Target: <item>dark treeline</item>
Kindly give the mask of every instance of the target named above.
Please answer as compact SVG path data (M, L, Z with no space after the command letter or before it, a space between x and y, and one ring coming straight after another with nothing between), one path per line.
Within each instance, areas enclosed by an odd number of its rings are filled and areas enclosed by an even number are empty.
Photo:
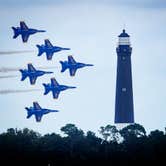
M61 135L55 133L43 135L43 136L36 132L32 130L26 128L22 130L15 129L11 128L7 130L7 132L0 134L0 165L27 165L31 166L35 165L44 166L64 165L68 166L91 165L114 165L118 166L139 165L148 165L151 163L158 165L162 162L165 163L166 155L166 134L162 131L156 130L151 132L147 135L145 130L143 126L136 124L130 125L118 131L115 126L108 125L99 129L99 133L101 134L101 138L96 136L94 132L89 131L85 134L83 130L79 129L73 124L68 124L61 128L61 132L66 135L62 137Z

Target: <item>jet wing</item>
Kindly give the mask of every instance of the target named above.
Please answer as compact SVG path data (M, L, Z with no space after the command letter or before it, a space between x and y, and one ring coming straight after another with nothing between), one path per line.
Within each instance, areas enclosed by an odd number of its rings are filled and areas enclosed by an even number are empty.
M39 104L37 103L39 102L33 102L33 106L35 110L40 110L41 108Z
M36 71L36 70L33 66L32 64L28 64L28 71Z
M29 77L31 85L34 85L36 82L37 77L33 76L31 76Z
M70 75L71 76L75 76L76 70L78 69L69 69Z
M45 41L45 46L48 47L53 47L53 46L49 40L47 38Z
M20 24L20 28L23 30L28 30L28 27L23 20L22 22L21 20Z
M21 34L22 36L22 40L24 43L28 41L29 35L30 34Z
M52 90L53 97L54 99L58 99L60 92L58 90L57 92L53 91Z
M58 86L59 84L56 80L55 78L51 78L51 85L54 86Z
M51 52L46 52L47 60L51 60L53 55L53 53Z
M72 56L68 56L68 62L74 64L72 63L76 63L76 62Z
M41 114L35 114L35 116L36 122L40 122L42 118L43 115Z

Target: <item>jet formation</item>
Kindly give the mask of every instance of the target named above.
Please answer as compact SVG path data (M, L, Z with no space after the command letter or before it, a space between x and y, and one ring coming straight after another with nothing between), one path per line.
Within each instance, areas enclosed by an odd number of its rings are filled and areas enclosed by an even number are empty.
M26 22L22 21L20 23L20 27L12 27L12 28L14 32L14 36L13 37L14 39L18 37L20 34L22 38L22 40L25 44L28 40L29 36L39 32L47 32L44 30L40 30L29 28L28 27L25 23Z
M62 67L61 72L65 72L66 69L69 69L70 76L75 76L75 74L77 70L77 69L82 68L88 66L94 66L92 64L88 64L77 62L75 60L72 56L68 56L68 61L60 61Z
M52 60L52 57L54 53L64 50L70 50L70 48L64 48L57 46L53 46L49 40L47 39L45 39L44 42L45 44L40 45L36 45L38 49L38 56L41 56L45 51L47 60Z
M51 84L47 84L43 83L43 85L45 89L44 95L47 95L51 90L52 92L52 94L54 99L58 99L60 92L65 90L70 89L77 88L73 86L71 86L61 85L57 82L55 78L51 78Z
M28 107L30 108L26 107L25 108L27 111L27 119L29 119L33 114L35 116L36 122L40 122L42 118L42 116L51 112L60 112L58 110L54 110L42 108L41 107L38 103L39 102L33 102L33 107Z
M46 55L46 59L48 60L52 60L53 54L65 50L70 50L70 48L65 48L53 45L48 39L44 39L44 44L41 45L37 44L36 46L38 49L38 56L40 56L45 53ZM51 74L54 72L48 71L36 70L33 65L30 62L27 66L28 69L20 69L19 71L21 72L22 76L21 81L24 81L29 76L30 84L33 85L36 83L37 78L45 74ZM47 83L43 83L44 89L44 95L46 95L50 92L52 92L52 95L54 99L58 99L60 93L65 90L70 89L77 88L74 86L60 85L56 80L55 78L51 78L51 83L45 84ZM20 21L20 27L12 27L14 34L13 39L17 38L20 34L22 38L22 42L25 43L28 41L29 36L39 32L47 32L44 30L39 30L30 28L26 25L24 21ZM61 71L62 73L69 69L69 72L70 76L75 76L76 70L88 66L93 66L92 64L88 64L77 62L76 62L72 55L68 56L68 61L60 61L60 63L62 67ZM42 118L42 116L51 112L60 112L57 110L53 110L42 108L40 106L37 102L33 102L33 106L24 108L27 110L27 119L28 119L33 115L35 116L36 120L36 122L40 122Z
M26 66L28 66L28 69L20 69L19 71L21 72L22 76L21 81L24 81L28 76L29 78L31 86L32 84L33 86L36 82L37 77L41 76L45 74L51 74L54 72L46 71L36 70L32 64L30 63Z

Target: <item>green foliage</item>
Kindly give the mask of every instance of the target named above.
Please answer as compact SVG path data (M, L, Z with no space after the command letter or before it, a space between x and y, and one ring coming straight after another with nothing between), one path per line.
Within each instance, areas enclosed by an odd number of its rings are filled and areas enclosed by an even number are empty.
M125 166L132 165L136 165L136 163L140 165L144 164L149 165L151 161L154 164L159 165L159 162L165 161L166 147L166 136L163 132L158 130L152 131L146 137L146 132L142 125L137 124L133 124L126 127L118 131L116 126L106 125L105 127L101 126L99 131L103 138L103 139L97 137L95 133L89 130L85 135L82 130L77 128L74 124L67 124L60 129L67 136L63 137L60 135L55 133L49 134L42 136L38 133L32 130L26 128L22 130L15 129L11 128L7 130L7 132L0 134L0 165L8 165L10 161L13 163L9 165L40 165L40 166L44 165L47 166L48 164L53 165L96 165L106 165L106 163L110 163L117 166L121 165ZM119 142L119 138L123 138L124 141Z
M103 126L101 127L100 128L99 132L102 136L105 141L111 141L115 142L119 140L119 133L116 127L117 126L108 125L104 127Z
M144 127L139 124L135 124L137 123L129 125L128 126L123 128L123 129L119 131L121 135L124 139L125 140L129 140L140 137L146 136L146 132L144 128Z
M65 126L61 128L61 131L65 133L63 134L65 134L69 137L83 137L84 136L84 132L80 129L79 129L73 124L66 124Z

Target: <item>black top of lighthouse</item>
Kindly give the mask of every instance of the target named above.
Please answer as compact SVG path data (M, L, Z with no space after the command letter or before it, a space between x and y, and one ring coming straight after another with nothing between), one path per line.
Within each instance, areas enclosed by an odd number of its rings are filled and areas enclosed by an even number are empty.
M123 29L123 32L117 37L130 37L125 31L125 29Z

